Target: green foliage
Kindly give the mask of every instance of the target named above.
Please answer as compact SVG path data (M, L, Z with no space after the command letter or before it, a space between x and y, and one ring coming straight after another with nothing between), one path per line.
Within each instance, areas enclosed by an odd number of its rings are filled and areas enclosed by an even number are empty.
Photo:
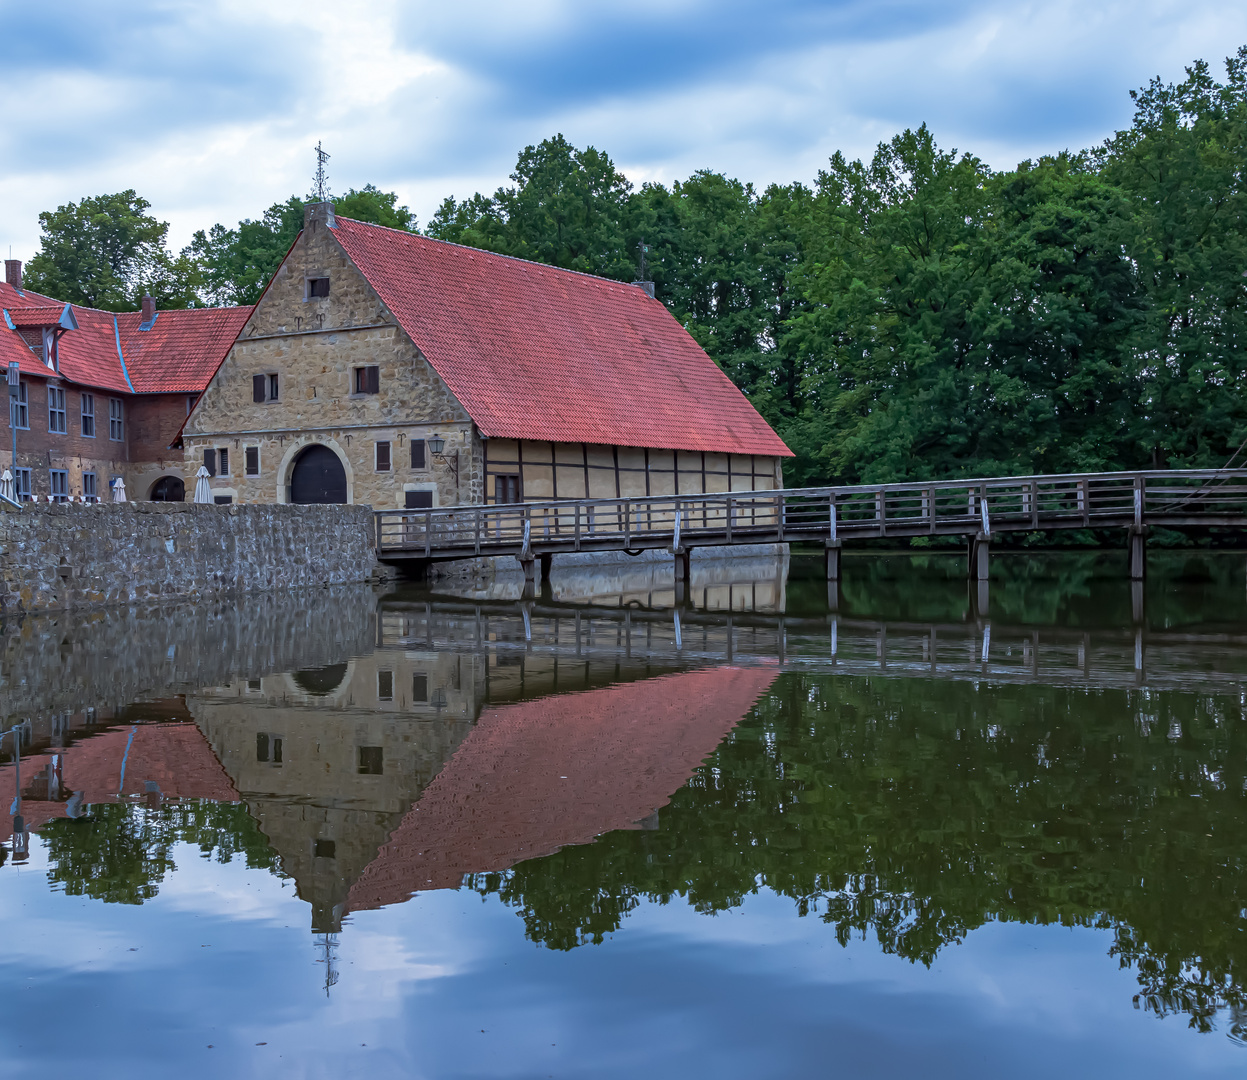
M1205 1029L1218 1009L1246 1005L1247 942L1239 930L1247 883L1239 838L1247 824L1247 733L1236 696L1221 698L1168 692L1086 691L1047 686L802 675L785 675L659 814L659 830L617 832L470 882L482 894L496 893L520 912L530 937L558 950L604 940L642 902L684 901L700 912L725 911L765 888L789 898L800 915L818 917L840 944L870 933L887 953L930 966L942 950L991 920L1112 929L1111 954L1135 970L1146 1008L1184 1013Z
M277 870L276 856L243 804L196 801L168 802L153 810L131 802L93 804L82 819L56 819L40 829L40 837L47 846L50 883L62 886L68 895L81 895L113 903L139 904L154 897L165 877L176 868L170 853L176 843L197 845L202 855L224 863L242 855L248 867Z
M198 268L186 257L173 258L165 248L168 225L145 213L151 205L130 189L119 193L86 198L39 214L42 233L40 250L25 269L24 282L29 289L64 301L114 311L138 310L144 293L149 293L164 307L182 307L193 301L198 283Z

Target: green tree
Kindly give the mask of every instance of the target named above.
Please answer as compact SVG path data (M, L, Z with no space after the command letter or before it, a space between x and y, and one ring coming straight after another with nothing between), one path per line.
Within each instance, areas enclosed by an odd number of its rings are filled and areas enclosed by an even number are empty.
M1133 423L1138 456L1160 465L1220 466L1247 435L1247 405L1240 390L1247 368L1247 200L1244 163L1247 158L1247 46L1226 61L1227 81L1216 82L1203 60L1188 68L1186 80L1172 85L1157 79L1131 96L1137 106L1132 126L1107 142L1097 155L1103 176L1121 188L1130 205L1129 229L1124 241L1147 296L1147 315L1136 349L1139 378Z
M161 307L182 307L194 301L199 281L196 265L185 257L172 258L165 245L169 225L145 213L151 206L133 190L85 198L39 214L42 247L26 268L24 279L27 288L63 301L114 311L134 310L141 306L142 297L149 292Z
M510 178L514 185L497 190L491 200L477 194L461 203L448 197L436 213L427 231L431 236L578 271L630 281L635 274L637 253L628 249L627 236L630 184L607 155L591 146L581 150L572 146L561 133L522 150Z

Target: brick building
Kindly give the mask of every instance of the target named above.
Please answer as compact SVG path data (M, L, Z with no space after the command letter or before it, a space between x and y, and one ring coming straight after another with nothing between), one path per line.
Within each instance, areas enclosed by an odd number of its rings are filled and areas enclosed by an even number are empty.
M42 498L107 497L109 483L121 476L130 499L182 499L186 481L183 452L171 448L185 419L252 310L248 308L159 310L147 299L141 312L112 313L65 303L22 289L21 261L6 260L5 282L0 285L0 369L15 361L20 365L19 396L10 399L9 424L0 437L0 468L16 468L20 492ZM17 459L12 458L12 428L17 427Z
M188 476L207 464L216 496L243 502L354 502L382 509L559 498L604 498L782 487L781 462L792 453L664 306L643 288L335 217L331 203L309 204L302 230L181 432Z

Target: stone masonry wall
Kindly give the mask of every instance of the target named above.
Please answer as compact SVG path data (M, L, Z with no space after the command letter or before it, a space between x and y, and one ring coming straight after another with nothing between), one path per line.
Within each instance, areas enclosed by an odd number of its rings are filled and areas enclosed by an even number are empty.
M221 595L363 581L375 568L373 519L370 506L207 505L190 503L127 503L117 504L26 504L22 511L0 514L0 614L87 607L168 599L206 599Z
M214 495L231 497L237 503L285 503L295 458L307 445L327 445L342 461L347 476L347 501L387 509L404 507L406 490L432 491L434 506L481 503L484 489L482 448L467 414L333 237L323 214L310 207L307 224L188 421L183 435L186 474L193 477L207 450L228 450L229 473L212 479ZM459 456L459 484L448 466L427 456L423 468L412 468L410 442L437 434L446 440L446 457ZM378 393L354 393L354 369L373 365L379 368ZM278 376L278 398L257 403L253 398L253 376ZM329 278L328 297L308 297L307 279ZM377 442L390 443L390 468L377 469ZM258 475L245 475L246 448L258 449Z

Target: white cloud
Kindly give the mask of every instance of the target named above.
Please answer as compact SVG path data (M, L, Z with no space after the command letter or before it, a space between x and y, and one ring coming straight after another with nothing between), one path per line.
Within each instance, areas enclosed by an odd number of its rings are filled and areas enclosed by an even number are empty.
M0 135L1 250L28 259L38 247L37 212L83 196L134 187L171 223L174 245L185 243L194 229L251 215L311 185L312 147L320 138L332 155L329 174L336 190L371 182L397 191L425 223L444 195L489 191L505 181L520 147L557 132L607 150L633 179L671 181L701 167L761 183L810 178L836 148L860 156L904 126L929 121L941 143L976 153L998 168L1044 152L1093 144L1130 120L1129 90L1155 75L1179 79L1183 65L1201 56L1215 65L1247 37L1247 8L1206 0L1005 3L1001 0L959 0L938 5L793 2L779 7L729 0L709 12L705 1L587 6L552 0L521 7L485 0L466 5L352 0L310 11L292 0L165 4L136 0L94 6L63 0L15 22L0 58L18 65ZM58 51L43 47L50 26L77 27Z

